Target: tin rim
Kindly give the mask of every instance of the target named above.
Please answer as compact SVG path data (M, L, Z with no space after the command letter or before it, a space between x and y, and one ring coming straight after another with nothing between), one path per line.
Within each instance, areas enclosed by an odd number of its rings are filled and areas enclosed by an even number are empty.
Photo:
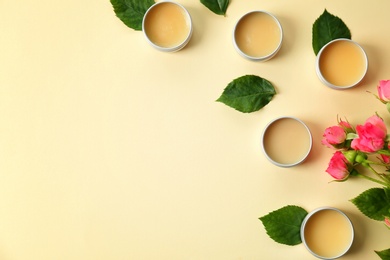
M262 148L263 152L268 160L275 165L280 167L284 167L286 168L295 166L304 162L310 153L312 148L312 141L313 143L311 131L308 126L301 120L295 117L289 116L283 116L276 118L269 122L264 129L261 139L262 141ZM291 119L295 120L304 126L308 134L309 140L309 147L307 151L302 157L301 159L295 162L286 164L275 161L274 159L269 156L266 150L264 145L264 141L265 135L269 127L275 122L284 119Z
M300 230L300 234L302 242L306 248L311 254L320 259L327 260L335 259L339 258L347 253L350 249L353 243L354 239L354 228L352 222L348 216L345 213L338 209L333 207L321 207L314 210L307 214L302 223ZM351 240L345 250L343 251L339 254L335 256L327 257L321 256L312 251L308 245L307 244L305 238L305 228L308 221L312 216L319 212L325 210L332 210L337 212L342 215L346 219L349 224L351 231Z
M331 41L324 45L320 50L317 55L316 60L316 71L317 75L322 83L329 87L333 89L340 90L348 89L357 86L363 79L367 73L368 69L368 58L366 53L364 49L356 42L350 39L344 38L340 38ZM347 41L352 43L358 47L362 53L363 59L364 59L365 67L364 73L362 75L357 81L349 85L345 86L338 86L333 84L326 79L322 74L320 67L320 62L321 56L325 49L332 44L338 41Z
M186 46L190 40L192 36L193 32L193 24L191 16L187 9L182 5L173 1L165 0L163 1L154 3L153 5L148 8L143 17L142 24L142 29L144 36L149 44L153 46L155 48L161 51L166 52L174 52L180 50ZM184 14L186 22L189 28L188 33L186 37L183 41L172 47L166 47L158 45L155 43L149 38L147 33L145 29L145 22L150 11L156 7L158 5L165 4L168 3L173 4L181 8Z
M280 49L282 45L283 37L283 29L279 20L272 14L266 11L260 10L254 10L256 11L251 11L246 13L242 16L240 18L236 23L234 27L233 34L233 40L234 46L237 52L242 56L250 60L259 61L265 61L270 59L276 55ZM280 31L280 39L278 45L275 50L273 50L270 54L263 56L259 56L257 57L249 55L242 51L237 44L236 39L236 30L241 21L246 17L254 13L263 13L272 17L275 22L277 25Z

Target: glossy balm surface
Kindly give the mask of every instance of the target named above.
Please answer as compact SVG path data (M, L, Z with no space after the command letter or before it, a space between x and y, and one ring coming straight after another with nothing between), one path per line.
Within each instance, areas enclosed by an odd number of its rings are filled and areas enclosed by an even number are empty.
M311 148L311 136L304 124L295 119L286 117L287 118L282 118L275 121L270 124L265 131L263 138L263 148L269 158L278 163L285 165L293 164L302 160L308 153Z
M144 22L144 27L145 33L151 42L155 43L154 44L164 48L170 48L179 45L186 40L190 32L190 27L187 21L186 14L182 8L178 5L174 3L168 2L163 2L155 6L148 12Z
M336 86L343 87L347 87L355 84L360 81L365 74L366 70L366 60L365 55L361 48L353 42L345 40L337 41L330 44L322 51L321 56L319 60L319 68L324 79L330 83Z
M350 223L346 216L335 210L325 209L327 210L322 210L315 213L308 219L305 226L304 235L307 247L314 253L324 258L333 258L342 255L349 247L353 238L353 231Z
M281 39L281 29L278 24L276 20L272 16L267 13L263 12L251 12L241 18L241 19L237 24L234 35L237 47L244 53L252 57L260 57L269 55L273 53L278 47L280 43Z

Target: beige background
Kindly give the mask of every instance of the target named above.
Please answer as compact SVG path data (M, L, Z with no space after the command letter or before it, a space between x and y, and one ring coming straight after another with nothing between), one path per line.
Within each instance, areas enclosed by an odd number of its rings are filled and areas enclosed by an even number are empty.
M309 211L324 205L334 206L344 210L351 218L356 228L356 240L351 252L342 259L377 259L373 251L390 248L389 232L381 223L370 220L359 213L349 200L373 185L362 180L350 180L346 183L329 183L331 179L325 172L332 151L322 146L320 142L324 128L336 123L337 116L346 117L353 124L361 123L377 111L389 122L389 116L382 105L367 91L375 92L378 80L390 78L390 39L388 13L390 2L345 0L321 1L247 1L231 0L226 17L215 15L196 0L178 0L192 15L195 30L189 46L176 53L162 53L148 45L141 32L126 27L115 15L109 0L58 1L54 0L20 1L0 0L0 260L92 259L232 260L273 259L314 259L302 245L291 247L278 244L268 238L258 217L288 204L300 205ZM354 89L343 91L332 90L321 84L315 73L315 56L311 46L311 29L313 23L325 9L342 18L351 30L353 39L364 47L369 57L370 67L364 82ZM314 146L308 160L300 166L287 169L275 167L267 161L260 148L260 138L264 127L271 119L282 115L296 116L306 122L312 131ZM264 64L245 60L234 50L231 37L234 24L244 13L256 9L268 10L279 18L284 29L284 40L282 48L276 57ZM215 101L229 82L245 74L255 74L270 80L279 92L263 110L249 114L243 114Z

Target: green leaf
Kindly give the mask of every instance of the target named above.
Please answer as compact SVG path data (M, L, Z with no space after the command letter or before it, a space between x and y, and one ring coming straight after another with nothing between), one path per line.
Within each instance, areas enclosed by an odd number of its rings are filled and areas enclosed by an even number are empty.
M355 198L350 201L365 215L373 220L382 221L384 220L384 216L388 215L390 211L390 189L386 188L372 188L365 191Z
M383 260L390 260L390 249L386 249L386 250L379 251L375 251L376 254Z
M378 153L381 154L390 156L390 150L379 150Z
M210 10L216 14L221 15L225 15L229 4L229 0L200 0L200 2Z
M303 221L308 212L304 209L300 207L292 205L288 205L259 218L262 222L270 238L279 243L289 245L296 245L302 242L300 234L300 229Z
M151 6L155 3L154 0L110 0L115 12L116 16L127 26L135 30L142 31L142 23L143 17L147 10Z
M317 55L321 48L329 42L335 39L344 38L351 39L351 35L350 31L344 22L338 17L331 14L325 9L323 13L314 23L312 29L312 46L315 54Z
M346 140L352 140L359 137L356 133L348 133L346 137Z
M258 76L252 75L246 75L235 79L227 85L222 94L216 101L221 102L239 111L244 113L248 113L256 111L262 108L269 103L272 99L276 92L273 86L269 81Z

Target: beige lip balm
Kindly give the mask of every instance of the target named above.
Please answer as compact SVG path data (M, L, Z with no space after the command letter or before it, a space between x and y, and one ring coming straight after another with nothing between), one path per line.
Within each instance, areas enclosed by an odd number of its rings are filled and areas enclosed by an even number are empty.
M169 1L165 1L156 3L150 7L144 16L142 25L144 34L150 44L161 51L167 51L171 52L179 50L187 44L192 34L192 20L187 10L182 5Z
M262 138L263 150L267 158L274 164L281 167L289 167L294 166L304 161L310 152L312 145L312 137L309 129L303 121L293 117L280 117L269 123L264 130Z
M244 57L253 60L264 61L270 59L277 53L281 46L283 36L282 27L276 17L269 13L264 11L252 11L241 17L234 28L233 39L234 45L237 51Z
M342 212L336 208L328 207L324 207L315 210L307 215L304 220L301 227L301 237L304 244L311 254L321 259L333 259L338 258L345 254L350 248L353 242L354 236L354 231L353 226L349 218Z
M344 89L352 87L358 84L366 74L368 65L368 59L362 47L355 42L348 39L337 39L330 42L321 49L317 56L317 73L321 81L328 86L335 89Z

